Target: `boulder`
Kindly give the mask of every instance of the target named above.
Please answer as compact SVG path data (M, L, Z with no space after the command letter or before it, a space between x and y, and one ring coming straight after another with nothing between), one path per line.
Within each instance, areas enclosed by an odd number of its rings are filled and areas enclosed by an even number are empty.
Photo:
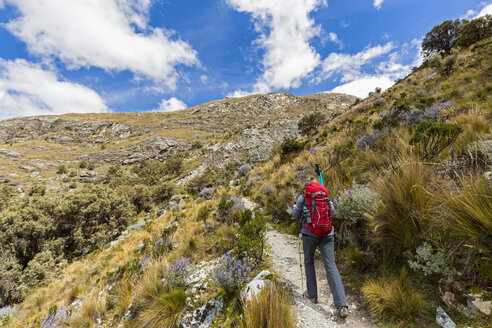
M87 183L88 182L92 182L97 175L97 173L96 172L92 172L88 171L90 172L85 172L79 175L79 177L77 178L79 182Z
M26 165L23 165L19 166L19 168L20 169L25 172L30 173L37 171L38 171L38 168L34 167L35 166Z
M252 169L251 165L247 164L244 164L240 166L237 172L239 176L244 176L249 173Z
M362 113L368 110L371 106L371 105L367 103L365 104L364 104L358 107L357 111L360 113Z
M271 276L271 272L267 270L263 270L265 271L260 272L257 276L242 289L240 294L241 298L244 302L250 301L254 297L265 287L269 287L272 281L268 278Z
M211 326L214 320L219 314L223 307L224 306L222 297L216 297L218 298L213 298L208 301L202 306L191 311L186 312L183 316L179 328L207 328Z
M377 107L386 105L386 101L383 97L377 99L373 102L373 106Z
M442 301L450 308L455 310L461 313L467 317L472 319L476 317L479 313L478 309L473 303L473 298L469 295L468 295L465 287L462 283L458 281L453 281L452 279L448 279L440 282L439 288L441 296Z
M436 318L438 325L444 328L456 328L456 324L453 321L441 307L437 307Z
M14 151L6 149L0 149L0 156L1 156L9 158L17 158L21 155L20 154Z
M215 191L215 189L213 188L203 188L200 192L198 196L198 198L203 198L210 199Z

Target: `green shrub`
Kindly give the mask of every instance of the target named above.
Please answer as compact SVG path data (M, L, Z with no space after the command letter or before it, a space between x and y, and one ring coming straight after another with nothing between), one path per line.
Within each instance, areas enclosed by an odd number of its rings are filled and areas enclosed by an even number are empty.
M102 185L87 185L63 198L56 206L53 211L53 216L56 232L56 236L63 236L65 238L65 251L74 255L79 255L95 248L100 247L113 238L127 226L132 212L128 198Z
M304 144L294 139L293 139L288 138L283 141L279 147L280 158L280 162L282 163L286 163L292 161L299 152L303 150Z
M237 231L236 244L236 251L244 258L251 259L251 263L260 264L263 260L264 247L266 242L266 232L267 230L265 217L259 213L257 213L253 216L251 210L247 210L242 212Z
M356 185L352 188L348 188L341 192L335 200L336 217L334 223L337 228L337 234L339 237L339 241L351 243L355 243L357 237L362 237L363 231L359 228L364 228L363 222L366 213L376 213L381 203L381 198L378 193L375 192L365 186L360 185Z
M155 203L157 204L161 204L166 202L170 200L172 196L176 194L177 193L177 189L175 185L175 184L168 182L163 182L156 186L152 189L152 197Z
M79 168L82 169L86 169L88 166L88 162L84 160L80 162L79 163Z
M67 169L65 165L59 165L56 173L59 174L63 174L67 173Z
M117 188L118 193L125 196L129 200L131 204L133 204L137 212L144 211L148 211L152 208L153 200L153 195L150 187L140 184L132 186L126 185L121 186Z
M198 212L197 217L197 221L199 221L206 222L206 221L209 216L210 212L209 208L207 206L202 206Z
M452 144L463 131L463 129L457 124L445 123L429 121L423 121L416 127L410 143L417 146L423 160L437 158L441 153L443 151Z
M272 221L276 223L288 220L292 217L287 211L288 206L286 202L278 198L277 196L267 195L266 197L265 214L271 217Z
M51 251L43 251L36 254L33 259L29 262L27 266L23 271L20 280L21 284L19 288L27 292L38 285L43 283L48 282L54 278L55 259Z
M315 133L320 126L324 124L325 120L325 116L321 113L317 111L314 112L306 116L302 117L298 123L298 128L301 132L302 134L306 135Z
M28 194L30 196L40 195L38 196L44 196L46 192L46 186L42 185L35 184L29 191Z
M446 255L442 251L438 250L434 250L432 246L425 242L421 245L416 248L416 254L414 259L408 261L409 265L413 270L418 271L424 274L424 276L433 275L449 275L450 271L446 262Z
M184 168L183 159L181 156L174 156L164 162L164 167L165 173L171 177L175 177L179 175L183 172Z
M7 304L11 304L22 300L22 296L19 290L16 288L19 282L20 277L22 273L22 266L18 262L15 256L6 252L0 252L0 307L1 307Z
M477 42L492 36L492 16L487 15L484 17L480 17L472 20L466 23L461 27L459 31L459 35L453 40L452 45L454 47L459 47L464 49Z
M149 186L153 186L159 184L164 177L166 176L167 172L165 164L158 161L152 160L142 160L132 167L132 172L138 175L138 179L140 184L144 184Z

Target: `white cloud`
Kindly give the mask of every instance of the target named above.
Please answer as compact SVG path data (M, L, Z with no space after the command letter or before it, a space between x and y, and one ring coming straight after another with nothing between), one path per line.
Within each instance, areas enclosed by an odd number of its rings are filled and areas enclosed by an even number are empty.
M411 72L412 66L419 66L422 62L422 56L420 52L420 45L423 40L414 39L408 44L406 43L397 51L389 53L394 48L391 42L383 46L378 46L371 48L367 48L363 51L355 55L337 54L330 55L327 60L331 57L333 60L324 66L326 69L325 74L331 75L336 73L341 76L341 80L342 84L333 89L332 92L337 92L350 94L364 98L377 87L384 90L392 86L396 80L403 78ZM363 71L362 66L367 63L372 59L383 55L387 56L376 67L374 72L370 74ZM413 55L413 61L408 65L402 64L403 58L411 59Z
M385 76L366 76L336 87L330 92L349 94L354 95L361 98L365 98L368 94L370 92L374 91L376 87L380 87L383 91L390 87L394 84L394 81L389 78Z
M374 0L373 5L378 10L380 9L384 1L385 0Z
M259 77L253 88L254 93L268 92L272 89L284 88L286 89L299 87L302 80L320 64L320 56L309 43L312 38L320 35L321 27L316 25L313 19L308 16L319 7L326 4L325 0L226 0L237 11L251 13L255 28L260 35L255 44L266 51L262 60L263 75Z
M468 10L466 14L460 17L462 19L468 19L472 18L477 14L474 10L470 9L471 10Z
M158 108L157 111L162 112L169 112L183 109L187 108L187 105L182 101L174 97L171 97L171 98L167 100L163 99L160 103Z
M492 3L487 5L478 13L478 14L475 18L484 16L488 14L488 15L492 15Z
M348 82L356 79L363 75L361 72L361 67L369 62L373 59L383 55L389 53L394 47L392 42L389 42L382 46L378 45L374 47L367 47L362 51L354 55L337 53L331 53L322 63L322 75L316 80L319 82L330 77L335 74L342 74L341 82Z
M60 81L55 71L45 70L39 65L30 63L21 59L13 61L0 60L0 119L24 116L70 113L85 113L106 112L108 109L104 101L95 91L82 85L70 82Z
M48 58L57 57L71 69L77 69L81 67L99 67L109 71L119 71L128 70L134 73L136 79L148 78L160 85L175 89L178 76L176 64L193 65L198 63L196 51L187 43L174 37L172 32L161 28L148 27L148 12L151 4L151 0L30 0L4 0L18 8L19 17L3 25L13 34L26 43L30 52Z
M331 41L339 45L339 48L342 49L344 45L343 45L342 41L338 38L337 34L333 32L330 32L328 36L330 40Z

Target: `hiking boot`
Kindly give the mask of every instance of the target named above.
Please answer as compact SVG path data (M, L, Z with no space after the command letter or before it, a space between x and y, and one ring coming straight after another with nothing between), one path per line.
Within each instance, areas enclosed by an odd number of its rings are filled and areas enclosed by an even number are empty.
M338 308L338 316L341 318L345 318L349 315L348 311L348 307L347 306L343 306Z
M316 304L318 303L318 299L313 297L310 297L307 292L306 290L302 295L303 296L310 300L312 303Z

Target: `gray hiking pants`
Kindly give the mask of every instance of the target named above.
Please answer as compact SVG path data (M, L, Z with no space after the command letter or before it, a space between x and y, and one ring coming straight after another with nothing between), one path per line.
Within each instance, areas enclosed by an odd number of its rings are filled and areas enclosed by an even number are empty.
M345 293L339 272L336 266L334 254L334 236L318 237L309 236L303 234L303 241L304 261L307 285L307 292L310 298L318 298L316 276L314 262L314 256L316 248L319 246L324 264L326 272L327 279L333 296L334 304L337 308L341 306L347 306Z

